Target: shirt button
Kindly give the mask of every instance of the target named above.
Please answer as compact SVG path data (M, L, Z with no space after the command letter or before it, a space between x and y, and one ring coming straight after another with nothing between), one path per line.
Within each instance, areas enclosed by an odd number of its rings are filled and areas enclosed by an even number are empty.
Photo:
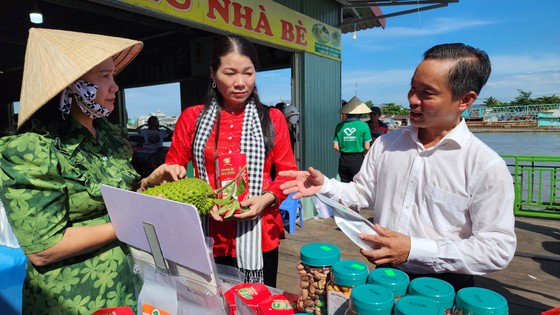
M109 159L105 156L103 156L102 159L103 161L107 161Z
M233 123L231 126L230 124L230 128L233 128L234 127Z
M230 136L229 135L228 140L231 140L232 138L232 136Z
M229 154L233 153L231 152L233 151L229 150Z

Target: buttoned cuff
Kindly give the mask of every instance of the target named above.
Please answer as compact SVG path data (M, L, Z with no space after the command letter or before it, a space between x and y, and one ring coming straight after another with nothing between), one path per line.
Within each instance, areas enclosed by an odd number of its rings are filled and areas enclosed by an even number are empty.
M437 253L437 242L433 240L418 238L411 237L411 246L409 255L408 260L410 262L418 262L425 263L433 260Z
M331 182L332 180L324 176L324 181L322 186L319 192L317 193L324 194L328 194L332 187L333 186Z

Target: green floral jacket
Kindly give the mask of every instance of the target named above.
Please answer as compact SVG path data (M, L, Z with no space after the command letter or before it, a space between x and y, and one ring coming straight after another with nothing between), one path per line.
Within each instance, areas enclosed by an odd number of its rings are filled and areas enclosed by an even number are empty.
M133 183L139 179L131 164L132 151L121 129L111 124L105 119L95 119L94 124L97 131L97 139L85 128L73 120L68 124L69 128L64 133L58 134L56 123L49 127L35 121L33 130L20 135L0 138L0 198L4 205L10 223L21 247L25 253L36 253L48 249L60 241L67 227L96 225L110 221L100 191L100 185L104 184L129 190ZM28 263L24 291L24 314L90 314L99 308L128 305L135 308L135 298L132 278L127 259L128 249L124 244L115 241L93 252L41 267Z

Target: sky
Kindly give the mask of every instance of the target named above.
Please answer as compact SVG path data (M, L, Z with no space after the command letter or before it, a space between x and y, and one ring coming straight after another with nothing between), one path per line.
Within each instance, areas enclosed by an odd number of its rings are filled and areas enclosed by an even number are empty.
M436 44L461 42L486 51L492 63L492 72L476 103L481 103L490 96L504 102L513 101L519 94L519 90L532 93L530 97L560 95L560 0L523 1L519 0L461 0L457 3L451 3L446 7L388 18L385 29L380 28L358 31L354 41L351 32L342 36L342 98L348 100L356 95L364 102L369 100L378 106L387 103L394 103L408 108L407 95L411 78L417 65L421 61L423 52ZM180 114L179 84L173 83L161 86L127 89L126 98L129 117L134 118L159 110L170 116ZM266 104L273 104L291 99L290 69L257 73L257 83L261 100ZM395 12L395 7L380 7L384 13ZM398 11L416 8L414 6L397 6Z

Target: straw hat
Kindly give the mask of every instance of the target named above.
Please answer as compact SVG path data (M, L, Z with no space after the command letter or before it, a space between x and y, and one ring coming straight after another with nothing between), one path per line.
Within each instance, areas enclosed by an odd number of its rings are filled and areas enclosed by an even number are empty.
M30 117L47 102L94 67L113 55L117 74L139 53L143 46L142 42L128 39L101 35L50 29L30 28L26 51L20 101L20 111L18 117L18 128L22 126Z
M339 113L344 114L363 114L370 113L371 109L358 98L355 95L351 100L344 105L339 112Z

